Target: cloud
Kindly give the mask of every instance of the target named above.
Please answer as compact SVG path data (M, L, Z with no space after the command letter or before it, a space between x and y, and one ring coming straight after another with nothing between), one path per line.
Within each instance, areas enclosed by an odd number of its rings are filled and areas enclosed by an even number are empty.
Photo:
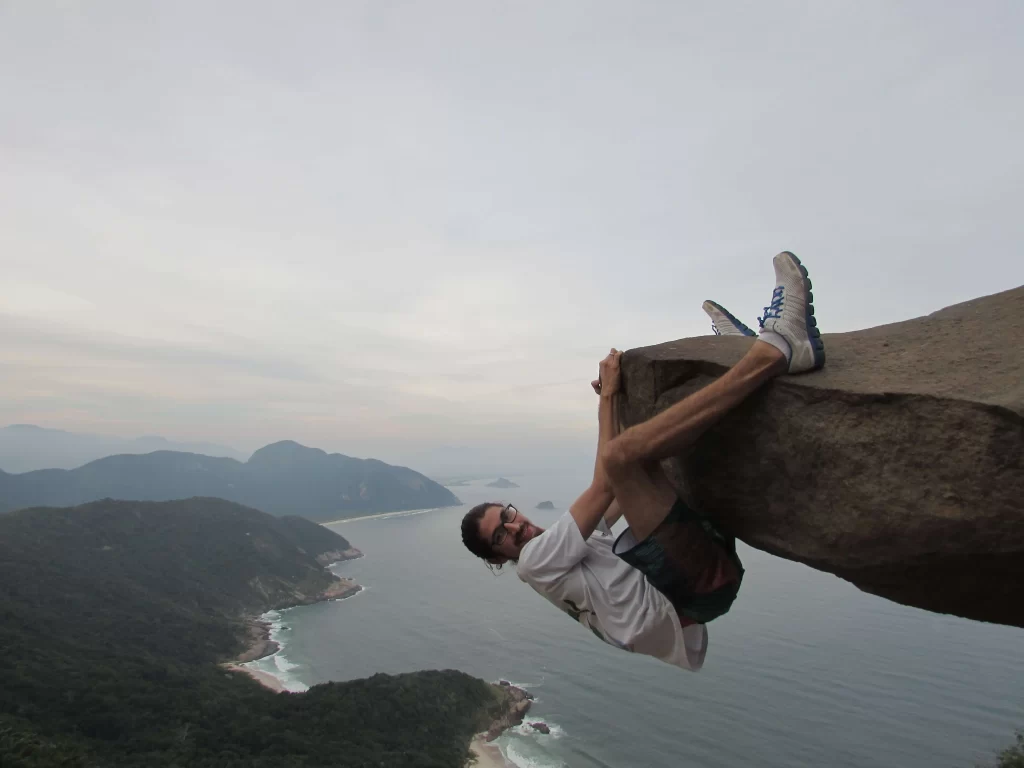
M524 463L591 451L596 429L588 382L604 352L708 332L699 302L714 297L751 322L771 293L771 254L793 248L812 268L820 325L837 332L902 319L1024 282L1019 251L1024 169L1017 76L1024 62L1014 34L1024 11L1011 2L988 4L983 15L967 7L841 3L736 7L678 3L571 3L308 4L301 13L270 3L141 5L125 1L90 10L9 3L0 12L0 345L4 379L0 420L256 445L286 436L352 454L423 457L442 442Z

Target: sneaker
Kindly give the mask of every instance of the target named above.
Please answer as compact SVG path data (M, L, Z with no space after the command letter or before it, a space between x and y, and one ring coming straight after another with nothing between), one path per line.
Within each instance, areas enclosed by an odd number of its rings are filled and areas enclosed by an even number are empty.
M783 347L788 345L789 373L797 373L821 368L825 362L825 352L814 314L812 286L806 269L794 254L784 251L773 258L777 285L770 304L759 321L762 339L787 352Z
M755 332L740 321L721 305L713 301L708 300L703 303L702 307L712 320L712 329L715 335L732 336L756 336Z

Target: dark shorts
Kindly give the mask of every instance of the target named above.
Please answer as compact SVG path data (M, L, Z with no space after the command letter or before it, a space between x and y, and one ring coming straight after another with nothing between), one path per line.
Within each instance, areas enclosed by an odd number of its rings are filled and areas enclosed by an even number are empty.
M614 552L626 562L641 571L652 585L669 599L684 624L694 622L704 624L727 613L738 593L745 572L735 549L735 538L724 534L707 519L690 508L681 500L677 500L667 516L648 538L638 544L629 529L620 535L614 544Z

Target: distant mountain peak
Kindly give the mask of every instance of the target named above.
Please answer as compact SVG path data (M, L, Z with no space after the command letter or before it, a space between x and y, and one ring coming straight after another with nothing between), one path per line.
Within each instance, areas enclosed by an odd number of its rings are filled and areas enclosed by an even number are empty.
M329 455L321 449L308 447L291 440L283 440L268 445L255 451L247 462L250 465L290 463L322 460Z
M136 438L73 432L31 424L22 423L0 427L0 466L13 473L22 473L42 469L73 469L105 457L120 454L141 454L161 449L231 458L244 461L249 455L230 447L202 442L180 442L156 435L148 435Z
M357 459L305 446L293 441L282 441L259 448L245 464L230 458L188 452L160 450L144 454L121 453L101 458L72 470L43 470L11 475L0 473L0 512L35 506L71 506L106 497L145 501L158 501L195 497L220 497L279 515L300 515L313 520L335 520L357 515L457 505L461 503L451 492L413 470L370 459Z

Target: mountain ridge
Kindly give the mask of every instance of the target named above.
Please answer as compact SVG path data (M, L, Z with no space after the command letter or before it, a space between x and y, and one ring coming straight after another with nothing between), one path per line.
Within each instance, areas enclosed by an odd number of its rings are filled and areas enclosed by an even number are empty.
M145 454L119 454L98 459L75 469L45 469L16 474L0 471L0 513L34 506L67 507L107 498L143 501L160 501L196 497L221 498L278 515L295 514L319 522L378 513L458 505L460 501L451 492L412 469L390 465L375 459L360 459L305 446L293 441L280 441L260 448L244 463L231 458L175 451L157 451Z
M108 455L149 453L158 450L174 450L182 452L196 452L204 455L229 457L241 461L247 460L249 453L231 447L203 441L176 441L157 435L146 435L130 438L49 428L27 423L19 423L0 427L0 468L12 474L51 468L72 469Z

